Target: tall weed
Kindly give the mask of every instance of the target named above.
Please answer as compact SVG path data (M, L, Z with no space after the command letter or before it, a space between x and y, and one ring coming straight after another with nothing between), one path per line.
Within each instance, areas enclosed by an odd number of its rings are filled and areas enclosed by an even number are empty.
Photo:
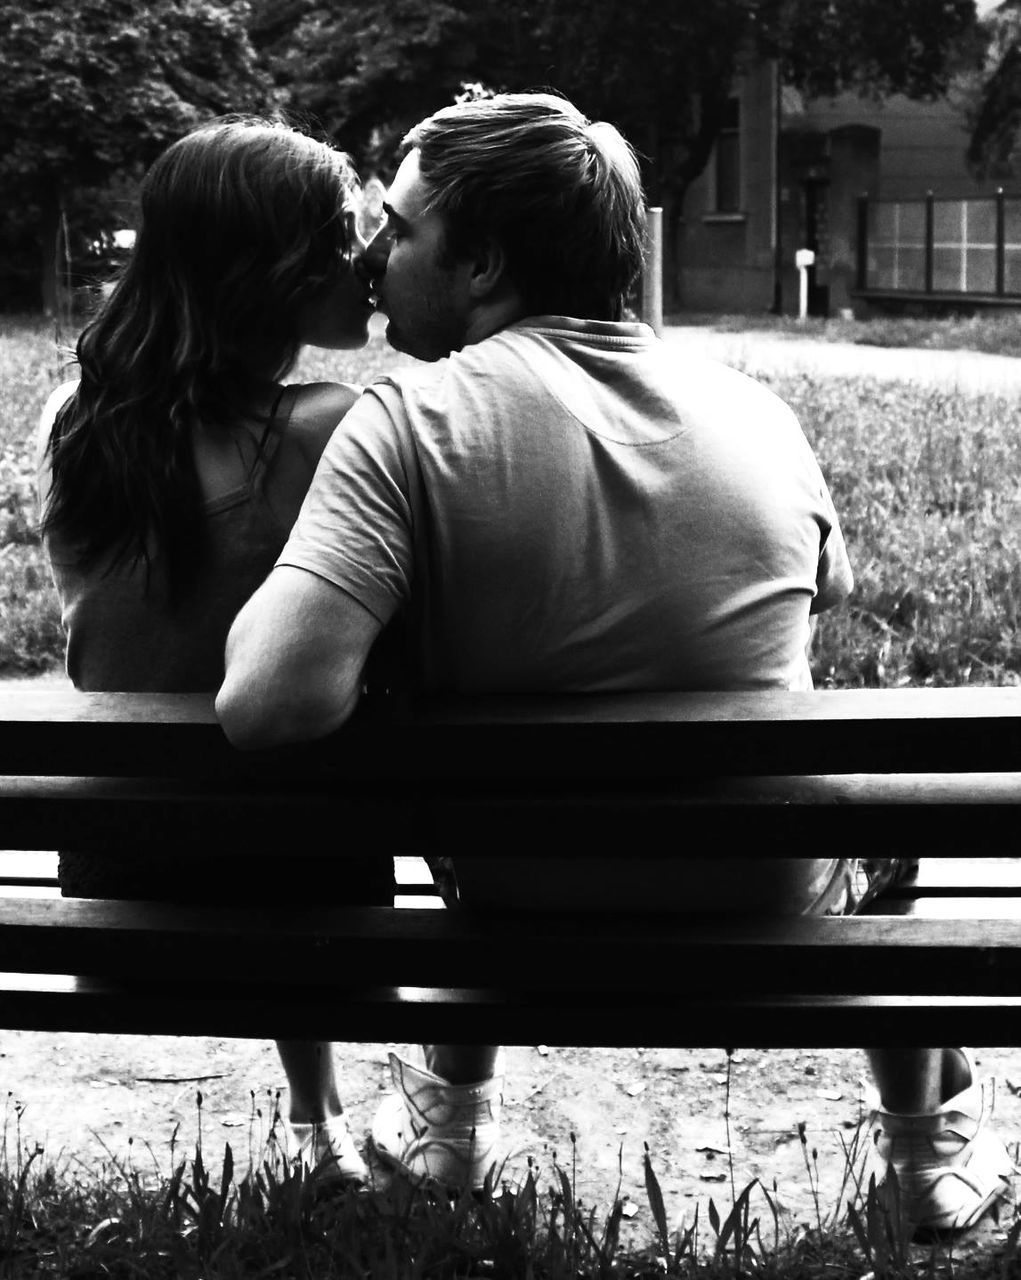
M275 1110L268 1135L249 1133L248 1168L240 1167L229 1143L217 1163L209 1163L200 1137L191 1160L179 1157L172 1134L166 1168L151 1149L152 1168L140 1169L130 1153L85 1170L74 1158L56 1165L38 1148L22 1147L19 1106L8 1101L0 1150L0 1280L34 1277L145 1277L154 1280L220 1280L258 1276L300 1280L371 1277L375 1280L482 1280L635 1280L663 1275L691 1280L867 1280L997 1280L1014 1275L1019 1221L1008 1228L1005 1248L955 1259L952 1245L912 1245L894 1180L819 1212L817 1227L782 1228L778 1203L757 1178L745 1184L728 1205L709 1200L703 1232L701 1206L675 1229L647 1147L644 1158L646 1190L652 1221L651 1239L623 1245L620 1230L624 1206L618 1193L608 1210L582 1206L576 1195L576 1155L568 1171L555 1160L546 1176L532 1160L512 1177L489 1177L479 1192L413 1186L398 1178L354 1191L327 1179L325 1166L310 1170L288 1157ZM845 1181L860 1184L861 1169Z

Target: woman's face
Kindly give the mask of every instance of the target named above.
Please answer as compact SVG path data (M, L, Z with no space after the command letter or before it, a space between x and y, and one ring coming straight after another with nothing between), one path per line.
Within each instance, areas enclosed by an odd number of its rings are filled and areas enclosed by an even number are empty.
M365 246L357 232L355 215L352 211L346 218L349 240L352 247L348 258L339 268L334 282L305 303L299 316L299 341L304 345L330 349L354 349L365 345L369 336L368 323L374 311L369 283L358 267Z

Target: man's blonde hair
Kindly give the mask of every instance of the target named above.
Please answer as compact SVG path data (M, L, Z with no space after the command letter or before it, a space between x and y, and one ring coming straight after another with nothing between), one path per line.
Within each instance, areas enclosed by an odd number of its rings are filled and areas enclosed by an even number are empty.
M418 149L421 176L429 193L428 207L445 216L448 256L462 257L489 236L498 241L506 255L508 275L521 294L529 314L563 314L585 319L619 320L631 287L642 269L645 243L645 204L639 167L632 148L612 124L592 122L569 101L552 93L506 93L462 102L442 109L416 125L404 138L404 147Z

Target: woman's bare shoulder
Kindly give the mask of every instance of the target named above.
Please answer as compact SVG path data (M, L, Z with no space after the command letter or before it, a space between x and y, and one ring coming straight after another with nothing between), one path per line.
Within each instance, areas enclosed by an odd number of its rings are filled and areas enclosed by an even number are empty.
M326 440L362 393L362 388L354 384L322 382L305 384L295 387L295 398L290 420L293 428L311 435L325 434Z
M41 462L47 448L54 421L59 410L77 389L78 380L66 382L56 387L47 399L40 415L37 427L36 441L37 449L37 462Z
M288 432L295 444L313 467L317 462L337 426L360 396L362 388L354 384L321 382L298 385L294 388L295 394Z

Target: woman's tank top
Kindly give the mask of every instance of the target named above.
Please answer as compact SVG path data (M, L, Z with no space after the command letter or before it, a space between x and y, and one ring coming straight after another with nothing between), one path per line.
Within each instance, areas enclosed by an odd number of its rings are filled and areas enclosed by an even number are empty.
M170 605L158 553L149 571L143 562L122 563L111 570L107 560L84 572L51 536L45 539L67 639L66 670L76 688L87 691L214 691L223 680L225 639L236 613L269 573L289 534L289 523L273 505L265 483L293 412L297 388L287 386L278 398L255 462L245 482L205 504L206 538L197 576L185 596Z

